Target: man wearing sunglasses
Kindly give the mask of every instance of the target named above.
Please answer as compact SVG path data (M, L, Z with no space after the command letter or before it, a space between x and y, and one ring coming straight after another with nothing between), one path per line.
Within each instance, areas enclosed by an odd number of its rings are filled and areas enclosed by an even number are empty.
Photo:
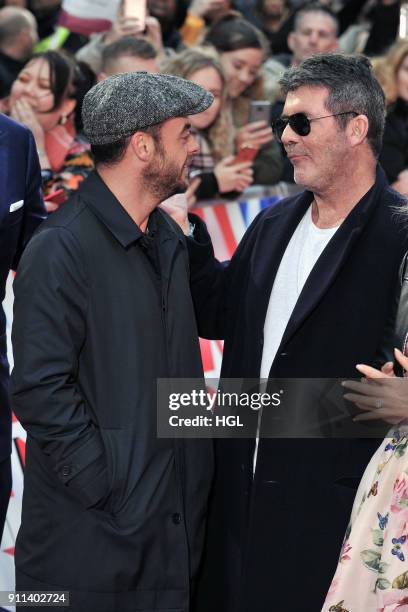
M407 231L397 210L405 201L389 187L377 160L381 147L385 113L383 92L374 77L367 59L333 54L314 56L286 73L281 82L286 98L282 118L274 124L275 136L282 141L294 168L295 181L306 189L302 193L286 199L260 213L246 233L228 266L214 259L211 241L203 222L196 215L189 218L195 225L193 237L188 238L192 289L200 336L225 339L222 378L330 378L355 377L355 363L374 363L385 325L394 315L392 297L400 263L407 246ZM206 560L196 609L229 612L319 612L333 576L358 483L377 441L371 439L268 439L261 436L257 446L254 440L216 440L217 471L210 512ZM265 410L259 427L263 432Z

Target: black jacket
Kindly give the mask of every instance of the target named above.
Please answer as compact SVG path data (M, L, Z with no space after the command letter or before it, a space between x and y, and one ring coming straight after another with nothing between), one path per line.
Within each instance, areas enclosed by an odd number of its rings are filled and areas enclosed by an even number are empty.
M334 572L357 486L372 453L378 444L377 440L329 439L260 439L255 477L252 481L253 441L237 440L218 440L216 446L216 477L211 506L206 558L196 609L223 612L269 612L273 610L289 612L316 612L320 610ZM387 187L383 172L379 170L375 184L350 213L329 243L310 274L292 314L269 376L281 378L320 378L355 377L355 363L372 363L379 348L385 323L395 312L392 296L397 283L399 266L407 244L407 229L395 208L405 202L401 196ZM281 260L291 236L313 199L310 191L287 199L260 213L246 233L229 265L225 267L214 261L210 241L201 220L196 220L197 239L189 241L192 288L200 335L225 339L222 376L226 378L259 377L263 345L263 330L271 289Z
M408 252L402 262L400 270L400 281L395 293L395 304L398 311L394 322L391 318L386 327L380 352L378 361L383 364L387 358L389 359L392 354L395 347L400 349L406 355L408 355ZM394 359L394 370L397 375L404 376L404 371L398 362Z
M408 343L408 255L406 255L401 268L401 289L399 295L399 299L395 330L395 339L393 346L397 347L407 355Z
M71 200L43 224L23 255L15 283L15 314L12 337L16 364L12 376L13 408L28 434L22 522L16 545L17 589L57 585L71 592L71 610L115 611L172 609L185 612L189 609L189 589L200 559L207 497L212 471L211 445L205 440L189 441L158 438L156 431L156 379L162 377L203 377L195 319L189 286L188 263L184 236L170 218L158 208L149 218L150 240L143 234L96 173L91 174Z
M395 103L390 106L387 113L382 148L379 160L385 172L390 183L394 183L397 180L399 173L408 168L408 104L399 97Z

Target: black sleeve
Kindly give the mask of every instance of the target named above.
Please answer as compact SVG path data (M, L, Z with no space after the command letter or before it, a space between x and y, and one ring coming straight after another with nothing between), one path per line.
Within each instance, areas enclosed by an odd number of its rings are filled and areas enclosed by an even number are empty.
M251 247L256 235L256 229L265 212L261 211L246 232L232 258L230 262L220 262L215 257L211 239L205 224L197 215L189 215L191 222L195 224L194 237L186 239L189 256L190 266L190 283L197 321L199 334L202 338L217 339L224 339L228 322L233 319L232 312L239 297L237 291L242 286L242 282L251 252Z
M53 227L41 230L29 243L21 260L14 285L15 297L12 336L15 363L12 375L12 407L27 432L38 444L44 453L50 457L56 475L73 495L77 497L85 507L93 506L108 494L108 480L104 449L99 431L92 422L91 415L78 383L79 357L86 338L86 323L88 299L88 283L82 254L78 242L67 229Z
M200 184L197 189L195 194L198 201L213 198L219 195L218 183L215 174L212 172L204 172L198 176L201 180Z
M406 168L407 144L408 144L407 133L407 129L402 121L398 119L395 115L391 115L386 118L382 149L379 157L379 161L384 170L390 184L397 180L399 173Z
M399 363L395 361L394 352L394 348L402 348L405 336L408 331L407 323L408 317L408 304L407 300L408 294L407 265L408 259L407 253L404 257L400 267L398 279L384 328L382 339L378 350L375 359L374 367L381 368L387 361L394 361L394 370L397 375L402 376L403 372Z

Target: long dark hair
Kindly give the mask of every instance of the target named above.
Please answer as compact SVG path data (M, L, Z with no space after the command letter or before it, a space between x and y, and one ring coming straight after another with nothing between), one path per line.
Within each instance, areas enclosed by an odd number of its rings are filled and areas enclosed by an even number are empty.
M64 52L55 50L49 50L32 55L29 63L38 59L46 61L50 70L50 89L54 97L54 105L46 112L51 112L57 109L66 98L76 99L76 106L74 111L75 125L78 132L82 129L81 114L83 99L88 90L95 84L96 79L95 75L88 65L83 62L78 62L72 57Z
M235 11L230 11L214 23L208 31L203 43L213 45L219 53L251 48L261 49L266 57L269 52L269 45L265 36L257 27L241 16L241 14Z

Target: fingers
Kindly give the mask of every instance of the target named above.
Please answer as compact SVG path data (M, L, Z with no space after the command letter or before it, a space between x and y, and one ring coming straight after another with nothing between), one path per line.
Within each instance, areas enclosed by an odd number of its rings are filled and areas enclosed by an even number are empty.
M257 131L257 132L248 135L245 142L246 145L251 146L258 147L271 141L273 137L271 128L265 128L267 129Z
M216 165L221 166L230 166L233 164L235 157L236 156L228 156L223 159Z
M395 377L394 368L393 362L387 362L382 366L381 370L383 373L391 377Z
M244 126L248 132L255 132L264 128L267 128L267 124L266 121L262 120L261 121L257 121L249 123Z
M394 351L395 356L399 364L403 367L405 371L408 371L408 357L405 356L399 349L395 348Z
M188 197L193 195L198 188L201 182L201 178L198 176L196 177L194 177L190 182L188 189L186 190L186 194Z
M360 382L356 381L346 380L341 383L343 387L362 395L357 396L359 397L366 396L373 397L377 397L379 392L379 386L377 385L368 384L365 382Z
M57 203L52 202L51 200L46 200L45 203L46 211L49 213L56 211L58 209L60 205Z
M248 173L253 174L252 166L252 162L240 162L240 163L232 165L230 165L231 169L234 169L235 172L240 173L244 173L244 172Z
M367 409L371 410L375 408L378 409L378 402L383 400L379 400L378 396L366 395L359 393L344 393L344 399L345 399L359 405L361 404L362 409Z
M368 378L375 379L381 379L388 376L382 371L367 365L363 364L356 364L356 369Z

